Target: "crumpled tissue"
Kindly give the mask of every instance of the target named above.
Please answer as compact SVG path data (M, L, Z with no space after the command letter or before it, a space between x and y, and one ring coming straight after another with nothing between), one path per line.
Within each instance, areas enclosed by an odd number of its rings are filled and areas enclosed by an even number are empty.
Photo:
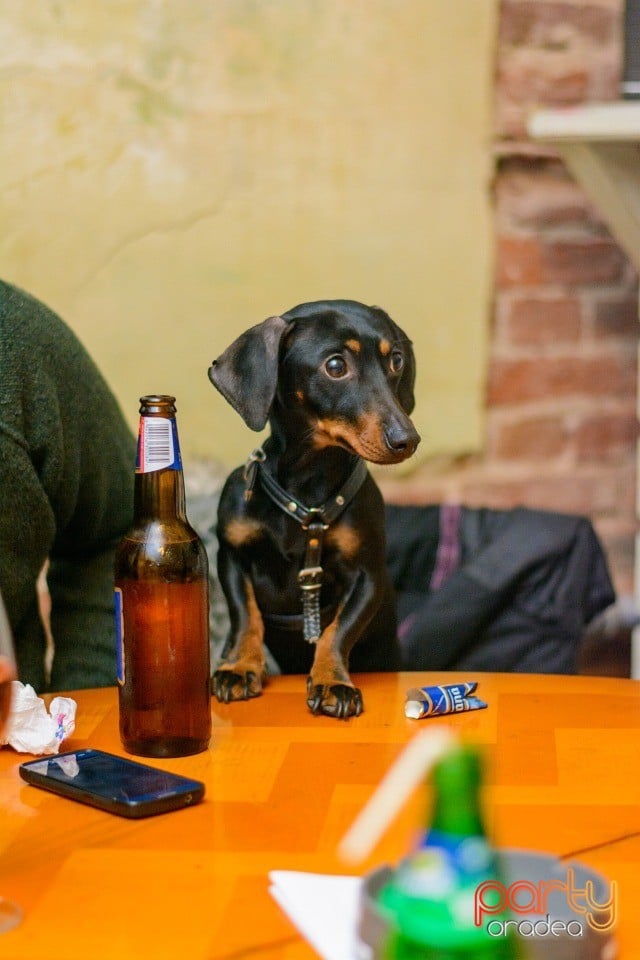
M51 702L48 713L44 700L37 696L32 686L13 680L11 686L12 697L10 713L4 734L0 736L0 746L7 744L17 751L39 755L58 753L62 742L74 732L77 703L72 699L64 697L55 697Z

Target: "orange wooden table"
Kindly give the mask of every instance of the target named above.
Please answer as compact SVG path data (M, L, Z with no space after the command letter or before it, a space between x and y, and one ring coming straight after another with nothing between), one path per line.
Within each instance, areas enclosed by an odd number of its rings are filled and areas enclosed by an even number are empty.
M514 675L402 674L360 676L367 711L359 718L343 722L311 715L306 708L303 677L274 678L260 699L223 706L212 700L214 731L210 751L190 758L147 762L206 781L207 799L196 807L133 823L24 785L17 774L22 757L8 748L0 750L0 893L19 902L26 912L21 927L0 936L0 958L19 960L131 960L187 957L191 960L311 960L316 956L268 895L269 869L340 873L362 872L384 862L394 862L406 852L426 798L418 791L360 868L346 867L336 855L336 845L405 743L427 724L448 726L465 739L487 747L486 821L492 837L500 845L575 855L619 883L619 938L622 960L638 960L640 951L640 682L605 678ZM410 721L402 713L406 690L413 685L478 678L478 694L490 704L487 710L432 720ZM119 753L117 691L106 689L72 693L78 703L76 732L63 749L91 746Z

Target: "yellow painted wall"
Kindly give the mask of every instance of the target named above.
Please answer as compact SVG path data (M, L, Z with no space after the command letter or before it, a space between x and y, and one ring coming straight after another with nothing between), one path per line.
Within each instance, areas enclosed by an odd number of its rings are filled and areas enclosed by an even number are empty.
M75 329L107 376L133 426L137 420L137 398L144 392L172 392L178 399L181 439L185 453L239 463L257 441L207 381L207 364L243 329L301 301L338 296L383 305L415 341L419 371L416 423L424 438L420 454L474 450L481 446L491 275L490 174L491 95L498 0L40 0L36 3L3 3L0 21L2 124L0 139L0 274L49 303Z

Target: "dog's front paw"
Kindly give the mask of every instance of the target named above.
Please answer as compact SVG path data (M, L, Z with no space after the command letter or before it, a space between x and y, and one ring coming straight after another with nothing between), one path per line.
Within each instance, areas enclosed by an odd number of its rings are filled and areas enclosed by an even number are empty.
M251 670L244 670L235 665L222 665L214 672L212 680L212 690L218 701L226 703L236 700L245 700L259 696L262 692L262 680L259 674Z
M340 719L346 719L351 716L359 716L364 708L362 694L360 690L352 685L344 683L324 684L314 684L310 676L307 682L307 701L310 711L315 715L325 714Z

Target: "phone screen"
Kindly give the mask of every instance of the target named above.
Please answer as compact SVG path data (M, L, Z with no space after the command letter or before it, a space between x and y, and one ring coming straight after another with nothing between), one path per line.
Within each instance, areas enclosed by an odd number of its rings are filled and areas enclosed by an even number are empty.
M97 750L87 749L21 764L20 774L27 782L106 809L129 816L142 816L196 803L204 794L204 786L201 782Z

